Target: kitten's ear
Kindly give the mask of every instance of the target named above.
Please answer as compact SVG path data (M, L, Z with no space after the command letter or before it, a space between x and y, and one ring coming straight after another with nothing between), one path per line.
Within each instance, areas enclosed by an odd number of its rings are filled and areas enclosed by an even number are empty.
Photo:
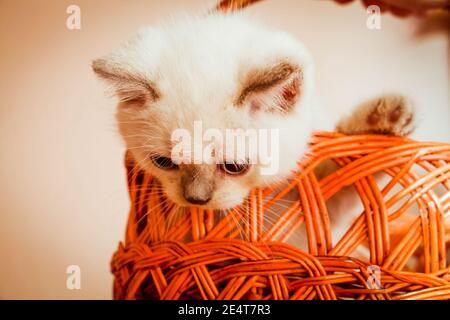
M251 112L256 112L260 110L266 112L288 113L294 108L300 96L303 79L303 74L300 67L289 62L283 61L268 66L262 67L252 70L245 75L243 79L240 92L236 101L237 106L249 105Z
M144 75L126 68L126 65L123 65L113 59L103 58L93 60L92 67L93 71L101 78L105 80L112 88L120 100L120 103L127 106L142 106L149 101L156 101L160 96L159 92L155 84Z

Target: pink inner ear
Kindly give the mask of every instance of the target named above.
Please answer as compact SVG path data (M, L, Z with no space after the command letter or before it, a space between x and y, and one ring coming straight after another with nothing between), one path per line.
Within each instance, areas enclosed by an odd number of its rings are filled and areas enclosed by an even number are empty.
M301 74L296 74L285 81L274 86L268 89L251 95L249 101L251 114L261 111L268 112L288 112L293 109L300 95L301 79Z
M297 98L300 94L300 81L299 77L294 77L292 81L286 86L283 89L282 95L284 99L285 99L287 103L295 103Z

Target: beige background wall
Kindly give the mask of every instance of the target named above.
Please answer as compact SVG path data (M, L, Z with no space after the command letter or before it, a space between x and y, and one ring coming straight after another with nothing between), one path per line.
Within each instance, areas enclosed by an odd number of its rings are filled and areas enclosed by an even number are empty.
M0 298L110 298L112 278L109 272L109 259L123 235L128 206L122 162L123 146L114 125L114 101L105 95L103 86L90 71L90 60L109 51L133 33L137 27L147 24L156 24L173 12L184 11L194 12L211 6L215 1L193 0L164 1L138 0L131 1L117 0L0 0L0 289ZM322 99L330 111L349 108L360 100L383 91L402 91L411 96L421 110L421 123L414 137L431 140L450 141L448 43L444 34L420 38L414 36L416 26L413 19L403 20L383 15L381 31L371 31L366 28L366 13L358 2L344 8L327 1L305 0L301 1L269 0L247 10L267 23L290 31L305 42L315 57L318 71L317 80ZM71 264L80 265L82 274L81 290L66 290L66 267ZM82 30L70 31L66 28L66 9L72 3L81 7Z

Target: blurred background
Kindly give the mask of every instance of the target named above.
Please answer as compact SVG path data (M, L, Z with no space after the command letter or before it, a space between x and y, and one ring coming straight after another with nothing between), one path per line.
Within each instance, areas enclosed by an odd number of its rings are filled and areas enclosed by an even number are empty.
M198 13L214 6L215 2L207 0L71 0L0 0L0 299L110 299L112 295L112 277L109 270L109 261L124 233L128 210L128 200L123 163L124 146L117 132L114 120L115 101L105 94L105 87L94 75L90 68L91 60L112 50L135 32L139 26L159 24L173 14L185 12ZM450 142L449 55L448 32L435 31L435 22L428 23L413 17L401 19L390 14L381 16L381 30L369 30L366 25L368 15L361 3L355 2L342 6L328 0L267 0L245 9L247 14L275 27L289 31L306 44L316 61L318 88L321 100L330 114L349 110L358 102L385 92L401 92L411 97L419 110L419 126L413 138ZM66 27L67 7L74 4L81 9L81 30L70 30ZM79 265L81 272L81 290L69 290L66 286L68 265Z

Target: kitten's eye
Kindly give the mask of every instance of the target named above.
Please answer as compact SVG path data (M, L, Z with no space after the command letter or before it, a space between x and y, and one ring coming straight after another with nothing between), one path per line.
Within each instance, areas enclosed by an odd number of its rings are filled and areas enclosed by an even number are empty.
M246 163L241 164L235 163L222 163L224 164L219 164L219 169L225 173L229 175L235 175L233 176L241 175L245 173L249 170L250 166L250 164Z
M159 168L166 170L172 169L176 169L178 167L175 163L174 164L170 158L162 156L153 156L151 159L154 165L158 167Z

